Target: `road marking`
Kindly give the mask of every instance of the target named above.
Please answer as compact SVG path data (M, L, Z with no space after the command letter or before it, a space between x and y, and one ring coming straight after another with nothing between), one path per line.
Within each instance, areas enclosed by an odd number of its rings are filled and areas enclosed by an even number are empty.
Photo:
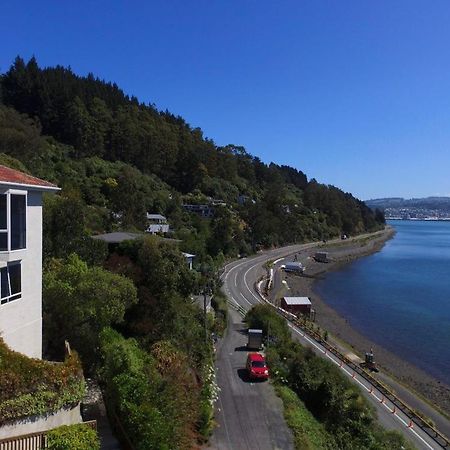
M285 259L285 257L282 257L278 259L273 262L273 266L274 265L281 261Z
M258 265L259 265L259 261L258 263L250 267L244 274L244 283L247 289L250 293L257 301L259 303L261 303L261 301L250 289L248 285L246 279L246 275L247 277L248 272Z
M235 279L234 282L236 288L237 286L237 278L238 272L236 272L235 275Z

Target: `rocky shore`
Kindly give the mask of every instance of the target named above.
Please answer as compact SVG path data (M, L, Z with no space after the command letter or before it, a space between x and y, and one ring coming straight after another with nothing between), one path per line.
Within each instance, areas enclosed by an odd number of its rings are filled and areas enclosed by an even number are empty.
M316 312L316 322L323 329L328 331L330 340L337 346L347 352L351 352L361 357L371 348L373 348L381 371L377 376L386 384L390 384L392 390L399 391L405 385L418 393L431 404L437 407L450 417L450 386L435 379L420 369L402 359L396 355L377 345L351 327L347 320L330 307L314 290L314 282L328 272L336 270L355 259L372 254L380 250L384 245L396 233L390 226L383 231L378 233L374 236L350 240L331 245L324 244L320 250L328 252L330 261L325 264L314 261L311 256L317 249L302 252L297 258L308 268L303 277L290 274L285 277L293 294L310 297ZM391 382L391 377L385 376L383 372L392 376L395 380Z

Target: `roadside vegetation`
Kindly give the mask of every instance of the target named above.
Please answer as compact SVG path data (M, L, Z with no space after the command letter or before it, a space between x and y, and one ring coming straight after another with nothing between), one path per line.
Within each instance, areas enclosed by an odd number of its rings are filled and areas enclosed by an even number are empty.
M266 337L270 329L269 344L267 350L267 358L271 371L271 377L284 404L286 418L293 431L297 449L320 449L324 448L341 449L373 449L400 450L413 448L400 434L383 430L377 423L375 412L363 396L359 388L346 379L332 363L317 356L309 349L292 340L286 321L269 305L260 305L254 307L248 312L245 319L250 328L261 328Z
M47 448L50 450L67 450L71 449L84 450L100 450L100 442L95 430L84 424L75 424L77 425L62 426L52 430L47 434Z

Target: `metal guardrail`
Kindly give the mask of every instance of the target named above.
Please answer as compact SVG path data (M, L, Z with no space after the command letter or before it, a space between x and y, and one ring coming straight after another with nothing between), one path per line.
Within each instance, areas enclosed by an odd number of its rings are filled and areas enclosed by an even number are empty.
M392 404L406 415L422 430L439 445L445 449L450 448L450 440L438 430L427 422L421 417L415 411L399 398L391 391L368 372L342 354L338 349L322 339L319 333L306 327L297 319L292 317L293 315L275 306L262 295L258 288L258 283L268 277L261 277L254 285L255 290L267 304L271 305L277 312L287 320L292 323L298 328L336 357L376 388L386 399L390 400Z
M48 444L47 435L50 430L46 430L41 432L31 433L24 435L3 439L0 440L0 450L44 450L48 448ZM82 423L96 430L97 428L97 423L95 419L91 421L87 421Z
M235 303L229 300L227 300L228 305L230 306L234 309L240 314L243 316L245 316L247 312L242 306Z

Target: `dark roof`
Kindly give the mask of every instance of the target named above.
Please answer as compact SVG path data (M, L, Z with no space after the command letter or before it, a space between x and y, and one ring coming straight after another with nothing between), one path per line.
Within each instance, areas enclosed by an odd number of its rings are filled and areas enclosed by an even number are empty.
M93 236L92 235L93 239L101 240L105 242L113 244L114 243L120 243L129 240L133 240L138 239L144 237L143 233L118 232L117 232L108 233Z
M34 187L39 188L45 190L60 190L57 186L49 182L32 176L17 170L1 165L0 166L0 184L14 184L21 185L29 187Z
M147 213L147 219L152 220L162 220L166 221L167 219L163 215L159 214L153 214Z

